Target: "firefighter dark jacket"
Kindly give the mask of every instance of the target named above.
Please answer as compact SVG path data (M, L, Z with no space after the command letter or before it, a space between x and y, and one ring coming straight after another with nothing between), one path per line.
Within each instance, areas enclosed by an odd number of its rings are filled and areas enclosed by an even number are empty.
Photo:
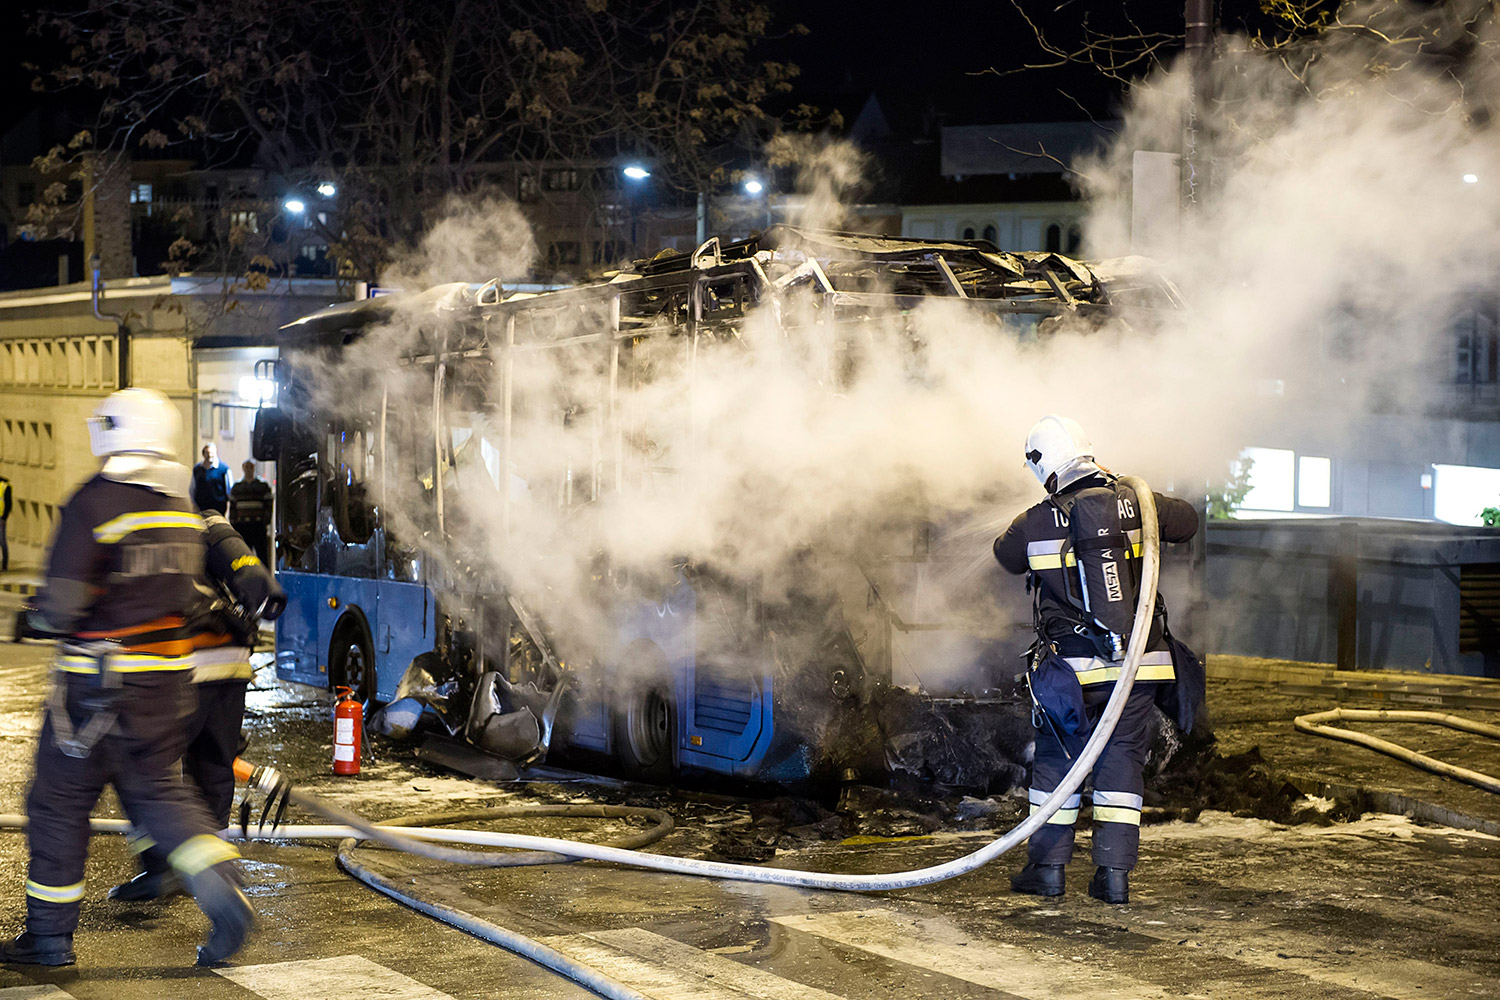
M204 523L187 497L170 495L142 485L118 482L99 474L82 485L63 507L51 548L45 586L36 599L38 611L51 631L89 638L121 638L167 627L168 621L180 623L203 600L205 563Z
M1068 572L1076 572L1066 551L1069 532L1066 516L1051 500L1043 500L1019 515L994 544L994 555L1004 570L1014 574L1029 574L1029 584L1035 591L1040 637L1056 645L1060 654L1072 661L1082 683L1089 684L1090 672L1078 661L1098 655L1097 640L1078 627L1083 617L1068 598L1069 588ZM1154 492L1162 542L1182 542L1191 539L1198 529L1197 513L1188 502ZM1121 521L1131 545L1132 557L1140 557L1141 529L1139 506L1133 490L1123 484L1116 484L1121 503ZM1103 476L1090 476L1071 484L1055 496L1064 502L1069 495L1091 487L1110 485ZM1158 652L1166 650L1158 622L1154 627L1146 650ZM1142 666L1141 680L1150 679L1149 662ZM1170 679L1170 661L1162 658L1167 668L1161 680Z

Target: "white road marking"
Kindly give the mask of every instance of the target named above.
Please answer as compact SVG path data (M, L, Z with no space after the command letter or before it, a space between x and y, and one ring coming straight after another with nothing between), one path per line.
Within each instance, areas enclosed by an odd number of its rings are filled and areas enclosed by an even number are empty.
M1165 1000L1182 996L1155 984L1132 979L1116 972L1058 955L1044 955L1020 946L972 937L943 919L905 916L878 910L773 917L769 919L787 928L811 934L905 964L1008 993L1051 1000L1098 1000L1112 996L1132 1000Z
M72 995L57 987L50 985L35 985L0 989L0 1000L74 1000Z
M360 956L345 956L315 960L283 962L214 970L221 976L255 993L266 1000L442 1000L452 1000L451 996Z
M657 1000L740 1000L746 996L762 1000L842 1000L837 995L754 968L643 929L629 928L584 934L542 938L545 944L575 959L583 962Z

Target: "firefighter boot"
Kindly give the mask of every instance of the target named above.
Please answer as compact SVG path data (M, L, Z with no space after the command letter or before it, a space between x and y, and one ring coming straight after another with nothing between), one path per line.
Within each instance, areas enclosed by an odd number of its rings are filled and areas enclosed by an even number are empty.
M1061 896L1064 892L1064 865L1037 864L1028 862L1011 880L1012 890L1018 893L1031 894L1047 897Z
M108 899L126 902L148 901L168 897L184 891L180 878L170 869L164 871L147 869L130 880L115 886L108 891Z
M1125 869L1105 867L1097 868L1087 888L1090 896L1110 904L1127 904L1129 900L1129 871Z
M197 952L197 965L212 966L225 961L239 950L255 923L254 912L242 891L232 862L224 861L185 878L186 885L200 908L213 924L208 936Z
M38 935L26 930L13 939L0 944L0 963L11 964L31 964L49 966L73 965L76 960L72 945L73 934Z

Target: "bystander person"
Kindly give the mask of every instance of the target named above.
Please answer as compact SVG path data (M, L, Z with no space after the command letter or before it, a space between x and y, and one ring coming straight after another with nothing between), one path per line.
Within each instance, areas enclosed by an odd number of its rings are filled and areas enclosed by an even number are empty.
M192 490L192 500L199 510L206 511L212 510L222 515L227 514L229 495L231 485L227 466L219 461L216 445L211 442L204 445L201 452L203 461L193 467Z
M255 463L248 460L242 463L243 478L231 488L229 495L229 509L228 520L249 547L266 566L272 565L268 546L268 530L272 509L271 488L267 482L257 477Z

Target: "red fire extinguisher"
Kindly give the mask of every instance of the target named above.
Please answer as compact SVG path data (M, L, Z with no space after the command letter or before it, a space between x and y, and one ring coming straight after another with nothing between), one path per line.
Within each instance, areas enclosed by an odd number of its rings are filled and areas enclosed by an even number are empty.
M333 749L333 773L341 775L359 774L362 734L362 705L355 697L352 687L342 686L337 689L340 695L335 710L335 733Z

